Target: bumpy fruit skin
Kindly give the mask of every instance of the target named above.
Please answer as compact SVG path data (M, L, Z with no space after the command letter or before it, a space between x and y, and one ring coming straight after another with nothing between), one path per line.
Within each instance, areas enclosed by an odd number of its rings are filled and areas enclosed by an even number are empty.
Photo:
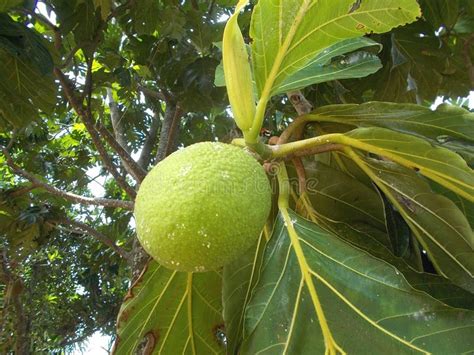
M250 155L240 148L227 144L212 142L204 142L195 144L172 154L152 169L143 181L138 192L135 205L135 215L138 237L143 247L153 258L166 267L179 271L200 272L217 269L234 260L247 251L257 239L267 219L271 205L271 187L262 166Z

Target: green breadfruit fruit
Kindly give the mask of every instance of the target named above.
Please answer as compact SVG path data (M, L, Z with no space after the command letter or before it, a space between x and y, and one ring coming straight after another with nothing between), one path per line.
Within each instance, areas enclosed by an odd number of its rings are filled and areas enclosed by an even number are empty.
M227 144L211 142L196 143L172 154L152 169L143 181L139 189L135 205L135 215L138 237L143 247L153 258L166 267L180 271L199 272L217 269L239 257L253 245L263 228L271 207L271 188L264 169L252 156L240 148Z

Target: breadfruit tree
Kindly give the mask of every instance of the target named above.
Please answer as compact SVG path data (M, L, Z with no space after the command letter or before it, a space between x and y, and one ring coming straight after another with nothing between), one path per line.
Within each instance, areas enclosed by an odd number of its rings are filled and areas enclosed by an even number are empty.
M239 0L117 0L0 0L0 286L2 294L1 353L24 354L72 350L98 331L110 337L112 353L207 354L470 353L474 347L474 204L474 117L467 98L474 90L474 6L471 0Z

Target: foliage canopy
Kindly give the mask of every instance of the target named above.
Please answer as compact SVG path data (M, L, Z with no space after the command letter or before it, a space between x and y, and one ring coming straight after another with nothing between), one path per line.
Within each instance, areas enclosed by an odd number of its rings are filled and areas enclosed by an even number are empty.
M474 114L467 109L465 98L474 87L474 3L469 0L280 0L238 1L220 0L72 0L0 0L0 287L2 292L1 351L19 353L58 351L74 346L98 330L115 338L115 354L139 350L157 353L312 353L365 352L367 344L359 339L369 338L373 347L390 353L467 352L473 349L474 305L474 205ZM177 148L201 141L220 141L248 147L261 157L276 192L269 221L251 252L219 271L193 274L168 270L147 258L136 239L133 216L134 201L139 184L153 166ZM440 95L449 102L432 111L431 105Z

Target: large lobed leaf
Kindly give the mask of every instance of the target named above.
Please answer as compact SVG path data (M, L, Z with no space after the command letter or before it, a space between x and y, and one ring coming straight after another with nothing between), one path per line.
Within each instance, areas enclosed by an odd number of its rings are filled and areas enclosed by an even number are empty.
M139 346L146 344L146 353L161 354L224 354L224 327L222 318L221 295L222 276L216 272L200 273L194 274L171 271L151 260L137 282L131 287L121 308L117 322L117 338L114 348L114 354L130 354L135 352Z
M56 85L52 76L53 62L51 55L41 37L33 31L14 21L8 16L0 13L0 64L0 110L0 129L2 125L2 119L8 122L15 127L22 127L38 117L40 111L50 113L56 104Z
M260 0L255 7L253 13L250 34L253 40L252 47L252 54L255 77L259 96L267 98L280 90L280 86L286 81L287 86L290 77L306 66L321 52L334 44L347 39L360 37L369 32L380 33L386 32L395 27L415 21L420 15L420 8L415 0L369 0L356 3L352 0L293 0L281 1Z
M368 51L369 46L381 50L381 44L364 37L341 41L326 49L314 58L303 68L290 77L286 79L275 93L277 94L303 88L310 85L335 80L364 77L375 72L381 68L381 64L380 60L376 54ZM215 81L215 86L225 86L224 73L222 64L216 68Z
M340 142L362 150L383 156L404 166L412 168L429 178L462 196L468 200L474 203L474 172L459 155L445 148L434 146L425 140L411 135L401 133L383 128L374 127L370 128L358 128L346 133Z
M397 267L404 275L413 287L426 292L445 303L457 307L474 309L474 297L470 293L455 285L447 278L437 275L423 272L418 247L408 225L392 205L384 198L386 226L381 229L378 219L384 220L383 209L377 193L351 176L319 162L315 165L305 166L307 183L312 185L307 191L311 205L299 203L297 212L311 220L340 238ZM472 203L461 203L458 207L430 190L425 181L416 177L416 173L392 163L382 162L385 166L372 169L377 176L382 177L378 183L383 181L386 186L390 184L385 179L387 170L391 183L413 194L423 194L441 200L446 209L435 208L429 204L424 207L425 213L413 214L415 219L420 214L419 223L424 224L424 231L428 231L431 235L420 235L424 238L439 239L442 244L450 240L448 247L451 251L460 254L463 250L469 252L463 236L468 239L471 234L469 224L461 214L466 212L468 207L473 207ZM437 263L448 269L447 274L468 288L472 279L461 268L461 273L456 272L459 266L451 267L456 261L449 260L449 255L441 254ZM457 221L456 225L448 224L446 219L448 216ZM361 208L372 213L364 215L360 213ZM376 224L372 218L377 215ZM303 195L299 201L305 200ZM310 183L317 180L317 184ZM405 180L402 175L407 175Z
M461 353L469 351L474 344L472 333L474 326L474 312L450 307L411 287L399 271L392 266L344 242L315 225L291 213L291 222L296 231L302 254L297 257L283 220L279 218L272 237L265 254L261 274L246 313L246 335L240 352L273 354L292 353L324 353L325 346L314 305L310 296L311 287L303 278L302 273L310 274L329 328L335 340L344 351L356 354L366 354L369 338L371 352L378 353L408 354L432 352L441 353ZM307 266L307 270L302 269L301 257Z
M265 250L266 240L262 233L256 245L244 255L230 264L225 266L223 270L223 315L226 326L227 350L227 354L237 354L239 350L244 332L244 324L245 310L250 300L253 289L258 280L263 259L263 254Z
M429 255L433 263L440 274L450 279L458 285L474 293L474 234L468 221L459 208L450 200L444 196L432 192L430 186L413 171L390 162L361 157L356 159L371 176L401 214Z
M451 105L441 105L435 110L415 104L401 104L385 102L369 102L363 104L331 105L318 108L305 118L309 121L331 122L363 127L377 127L388 128L392 130L416 135L425 139L429 139L431 143L442 146L455 151L462 155L470 164L474 164L474 114L462 108Z

